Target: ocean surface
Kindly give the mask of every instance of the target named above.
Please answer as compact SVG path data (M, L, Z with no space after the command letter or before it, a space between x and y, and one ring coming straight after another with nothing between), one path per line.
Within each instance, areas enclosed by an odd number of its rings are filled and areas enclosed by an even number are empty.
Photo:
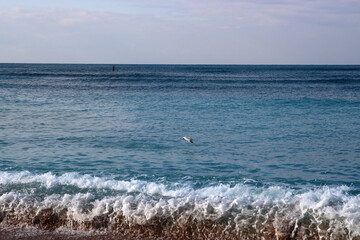
M360 239L360 66L347 66L163 65L116 65L114 72L111 65L21 64L0 64L0 228L38 229L52 232L67 231L91 234L104 233L120 236L127 239ZM192 137L197 146L182 140L184 136Z

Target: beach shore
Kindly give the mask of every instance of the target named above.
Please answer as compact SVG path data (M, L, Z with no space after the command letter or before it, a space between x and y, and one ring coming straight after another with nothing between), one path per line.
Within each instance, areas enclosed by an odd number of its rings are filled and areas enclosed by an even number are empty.
M6 227L0 226L0 239L3 240L102 240L107 239L105 240L126 239L132 239L122 236L111 234L90 233L76 232L54 231L49 231L41 230L34 228L28 229L12 227Z

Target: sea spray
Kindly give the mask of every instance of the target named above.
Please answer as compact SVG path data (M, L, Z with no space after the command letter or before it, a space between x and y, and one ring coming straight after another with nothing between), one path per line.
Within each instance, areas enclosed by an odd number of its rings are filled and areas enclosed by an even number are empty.
M3 188L9 188L13 184L27 184L39 182L45 187L43 194L22 193L18 191L3 192L0 198L1 220L2 226L32 226L46 230L66 229L70 230L103 232L128 236L150 238L172 238L176 236L199 239L252 239L256 238L275 239L301 239L305 238L322 239L352 239L360 236L360 211L358 207L360 203L360 195L349 195L350 188L343 186L333 187L329 186L298 189L292 189L286 186L266 184L260 187L241 181L235 184L211 184L197 188L185 183L158 183L133 179L128 181L69 173L58 175L49 173L41 174L32 174L28 172L0 172ZM60 192L56 194L46 194L60 185L73 186L86 189L87 193L66 194ZM93 188L102 190L109 188L117 191L111 196L90 194Z

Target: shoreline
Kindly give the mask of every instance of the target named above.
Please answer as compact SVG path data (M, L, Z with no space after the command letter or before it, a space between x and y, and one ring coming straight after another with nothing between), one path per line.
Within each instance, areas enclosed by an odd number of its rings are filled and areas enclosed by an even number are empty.
M42 230L34 227L28 228L15 227L11 226L6 226L0 225L0 239L5 240L102 240L107 239L105 240L126 239L132 239L134 238L129 238L125 236L121 236L117 234L105 233L87 233L79 231L74 231L58 230L52 231Z

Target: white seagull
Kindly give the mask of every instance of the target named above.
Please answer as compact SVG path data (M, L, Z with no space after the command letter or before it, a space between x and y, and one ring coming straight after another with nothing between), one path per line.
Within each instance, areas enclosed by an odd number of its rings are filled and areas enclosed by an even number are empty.
M191 137L188 137L184 136L186 137L181 138L189 142L190 143L191 143L196 146L196 145Z

